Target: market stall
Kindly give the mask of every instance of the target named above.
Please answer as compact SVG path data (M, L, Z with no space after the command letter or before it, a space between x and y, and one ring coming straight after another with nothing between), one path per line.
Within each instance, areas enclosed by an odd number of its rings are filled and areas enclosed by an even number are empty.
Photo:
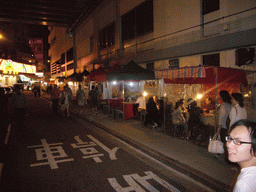
M241 88L247 84L246 73L242 70L219 67L213 67L199 66L197 67L188 67L171 69L161 70L156 70L155 72L156 78L164 80L164 95L168 103L172 103L174 107L176 103L179 99L183 99L186 101L190 98L196 101L203 110L206 106L206 97L210 97L214 102L214 110L209 111L209 113L203 115L201 120L205 123L215 127L216 131L217 112L217 108L221 101L219 98L219 92L222 90L227 90L230 94L234 92L241 92Z
M134 100L132 99L128 99L130 98L134 95L139 92L140 88L140 81L149 80L154 80L155 76L154 71L148 70L144 68L139 66L135 61L131 60L126 64L122 66L117 70L116 70L111 73L107 74L107 81L109 82L113 82L113 84L118 85L113 88L117 87L117 90L112 89L112 94L116 92L117 93L122 93L116 95L117 97L122 98L123 101L119 107L119 110L123 112L123 118L126 120L131 118L134 116L133 112Z

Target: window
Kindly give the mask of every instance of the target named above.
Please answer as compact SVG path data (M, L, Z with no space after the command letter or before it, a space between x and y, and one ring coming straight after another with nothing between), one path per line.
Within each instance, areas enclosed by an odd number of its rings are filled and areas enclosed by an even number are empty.
M72 62L71 64L67 65L67 71L75 68L74 67L73 63Z
M154 69L154 62L150 63L147 63L146 65L146 69L151 70L153 71Z
M62 72L65 72L65 66L62 66L61 69Z
M146 1L139 5L136 9L136 35L138 35L139 36L151 31L153 31L153 1L151 0L150 1Z
M236 61L235 64L239 66L239 67L243 65L252 64L255 60L255 48L240 48L235 51L235 57Z
M218 52L217 54L203 55L203 65L206 66L220 66L220 55Z
M121 18L122 22L122 37L123 41L130 39L132 39L145 34L149 32L153 31L153 0L146 0L145 2L141 3L141 4L122 16Z
M203 6L203 15L213 12L220 9L220 5L219 0L203 0L202 3L203 3L202 8Z
M71 48L67 51L67 62L74 60L73 59L73 47Z
M122 16L121 21L122 19L122 37L123 41L130 39L136 38L135 37L135 9L132 10L126 14Z
M100 49L103 49L111 46L115 44L115 23L113 22L112 24L106 27L99 32L99 37Z
M169 69L175 68L179 68L179 59L171 59L173 60L169 60Z
M51 47L55 44L56 40L56 36L54 36L54 37L51 41L50 45Z
M94 48L94 37L90 37L90 53L92 53Z
M61 56L61 59L60 64L65 64L65 54L64 52Z

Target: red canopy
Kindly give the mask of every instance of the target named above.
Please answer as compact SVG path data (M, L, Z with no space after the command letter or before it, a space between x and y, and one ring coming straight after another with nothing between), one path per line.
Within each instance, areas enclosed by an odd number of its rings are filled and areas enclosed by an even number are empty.
M106 81L107 79L107 74L108 74L120 68L120 65L117 64L112 67L107 69L105 69L101 67L99 68L94 72L89 75L88 74L88 78L92 81Z
M223 90L227 90L229 93L240 92L240 85L247 85L246 73L242 70L229 68L218 67L207 67L201 66L199 67L189 67L174 69L160 70L155 72L157 78L162 78L166 84L202 84L202 90L205 96L209 96L214 98L216 94ZM219 100L219 93L217 96ZM216 82L217 78L217 83Z
M244 71L242 70L229 68L217 67L219 68L213 67L187 67L183 68L175 69L170 69L155 71L156 77L159 78L163 78L165 83L178 84L216 84L216 75L217 77L217 83L220 84L228 83L237 84L242 84L246 85L247 83L246 75Z
M92 81L96 81L94 79L96 78L94 77L100 73L105 72L105 69L101 67L100 67L93 72L87 76L88 79Z

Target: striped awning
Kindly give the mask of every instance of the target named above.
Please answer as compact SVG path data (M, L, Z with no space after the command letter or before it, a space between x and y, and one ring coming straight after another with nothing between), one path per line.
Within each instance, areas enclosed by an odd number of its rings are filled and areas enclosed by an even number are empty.
M205 67L201 66L197 67L187 67L181 68L169 69L159 70L155 70L155 77L158 79L169 79L186 78L206 78Z

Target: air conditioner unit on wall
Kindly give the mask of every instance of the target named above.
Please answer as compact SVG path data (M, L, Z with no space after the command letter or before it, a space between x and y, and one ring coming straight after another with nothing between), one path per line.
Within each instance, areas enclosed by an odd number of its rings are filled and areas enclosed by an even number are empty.
M235 51L235 53L236 63L234 63L238 66L246 65L251 64L255 61L255 48L240 48Z

